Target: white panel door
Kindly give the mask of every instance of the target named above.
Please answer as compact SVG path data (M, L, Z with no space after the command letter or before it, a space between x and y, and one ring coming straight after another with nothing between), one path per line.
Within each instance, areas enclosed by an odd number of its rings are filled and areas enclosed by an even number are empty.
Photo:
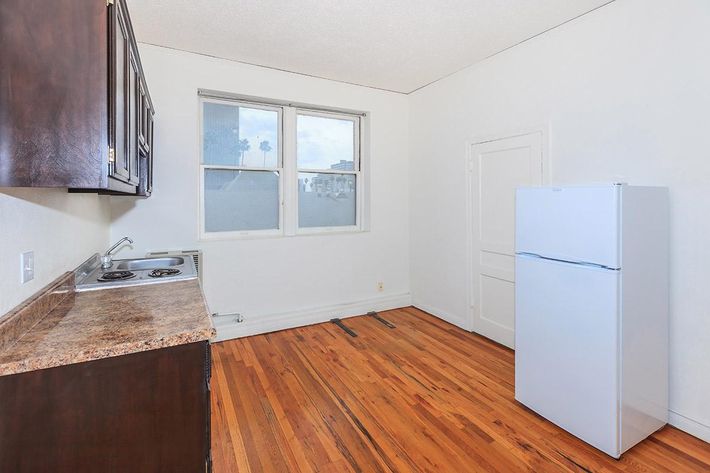
M516 276L515 397L519 401L554 423L594 446L615 457L619 456L618 420L618 304L619 271L522 256L516 258Z
M469 199L470 289L470 307L474 331L506 346L513 348L515 319L514 304L515 265L514 254L515 226L515 191L517 187L541 185L543 181L542 133L533 133L472 145L469 166Z
M603 186L526 188L517 190L516 241L516 251L536 254L551 258L569 261L591 263L614 268L620 268L619 253L619 199L621 186L609 184Z

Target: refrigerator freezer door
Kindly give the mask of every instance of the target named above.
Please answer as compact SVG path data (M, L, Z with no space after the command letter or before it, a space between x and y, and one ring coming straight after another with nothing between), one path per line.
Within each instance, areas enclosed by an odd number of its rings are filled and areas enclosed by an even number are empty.
M588 443L614 457L619 457L618 368L617 358L618 328L617 305L619 271L588 267L524 256L516 256L516 291L515 398L544 417Z
M537 254L545 257L569 261L590 263L615 268L620 268L619 247L619 195L621 186L615 185L593 187L523 188L517 190L516 199L516 252Z

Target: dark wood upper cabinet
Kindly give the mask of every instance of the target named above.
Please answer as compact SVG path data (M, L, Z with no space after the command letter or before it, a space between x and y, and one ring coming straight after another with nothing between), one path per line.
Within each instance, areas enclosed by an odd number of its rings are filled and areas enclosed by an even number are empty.
M150 195L152 190L153 124L154 111L143 72L125 0L1 0L0 5L0 187L65 187L75 191L95 191L116 194Z

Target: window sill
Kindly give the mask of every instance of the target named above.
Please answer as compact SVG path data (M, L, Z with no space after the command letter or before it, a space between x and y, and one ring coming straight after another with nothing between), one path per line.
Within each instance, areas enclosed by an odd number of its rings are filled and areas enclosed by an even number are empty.
M365 233L369 233L370 229L354 228L342 229L335 227L330 228L323 228L308 230L300 230L293 234L287 234L284 232L216 232L199 235L199 241L230 241L251 240L274 239L301 237L307 237L337 235L355 235Z

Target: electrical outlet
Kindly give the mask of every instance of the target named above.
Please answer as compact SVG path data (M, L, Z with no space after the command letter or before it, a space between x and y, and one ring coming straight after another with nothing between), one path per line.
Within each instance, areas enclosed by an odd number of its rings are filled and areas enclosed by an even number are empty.
M378 282L377 284L377 288L378 292L383 292L384 290L384 282Z
M21 282L22 284L26 283L34 278L34 255L33 251L29 251L21 254Z

